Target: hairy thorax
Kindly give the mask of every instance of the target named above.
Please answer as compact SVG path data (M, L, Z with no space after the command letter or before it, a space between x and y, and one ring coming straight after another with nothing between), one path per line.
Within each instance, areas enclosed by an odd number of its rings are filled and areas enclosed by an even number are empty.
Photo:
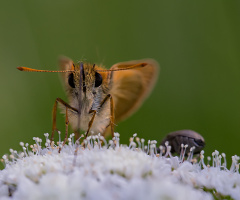
M106 128L110 123L110 103L108 100L100 109L100 104L103 99L104 99L105 95L103 94L104 95L93 96L95 97L88 95L84 96L82 100L80 101L81 103L81 111L80 116L77 112L70 110L69 109L68 115L70 124L75 132L76 131L80 128L80 130L87 131L90 122L94 114L89 112L96 109L96 113L97 112L95 117L89 134L91 134L95 135L99 133L103 134ZM70 100L70 105L75 108L78 109L79 105L79 100L76 98L74 98Z

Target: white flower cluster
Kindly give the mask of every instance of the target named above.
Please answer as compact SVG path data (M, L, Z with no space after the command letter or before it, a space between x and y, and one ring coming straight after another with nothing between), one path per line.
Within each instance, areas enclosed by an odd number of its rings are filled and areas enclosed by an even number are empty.
M149 141L147 146L144 145L144 141L135 136L131 138L129 146L119 144L119 134L116 134L114 138L107 143L102 136L94 136L90 137L81 145L73 141L74 135L72 134L65 145L60 141L56 145L48 139L48 134L45 134L46 139L45 148L41 147L42 140L39 138L34 138L35 144L30 146L21 142L23 152L20 153L11 149L9 156L4 155L2 160L6 167L0 173L0 199L37 200L43 199L47 200L54 199L64 200L69 199L73 200L78 199L102 199L106 200L147 199L189 200L196 199L203 200L218 199L240 199L240 189L239 156L232 156L233 162L229 171L226 167L225 155L215 151L212 156L212 166L204 163L203 150L200 155L200 162L192 158L192 151L186 160L182 154L180 157L173 157L170 152L170 147L166 143L167 149L164 153L164 148L160 146L160 154L156 150L156 141Z

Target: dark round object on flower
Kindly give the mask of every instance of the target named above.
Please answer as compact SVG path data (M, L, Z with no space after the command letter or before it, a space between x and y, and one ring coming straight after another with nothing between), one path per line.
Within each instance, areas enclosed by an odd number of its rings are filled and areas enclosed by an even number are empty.
M198 133L192 130L179 130L170 133L162 140L161 145L165 147L165 142L168 141L170 146L171 146L171 153L175 153L180 154L181 150L181 145L188 145L188 147L186 148L186 152L187 154L190 150L190 148L194 146L195 147L194 152L194 154L198 154L203 149L205 145L205 141L203 137Z

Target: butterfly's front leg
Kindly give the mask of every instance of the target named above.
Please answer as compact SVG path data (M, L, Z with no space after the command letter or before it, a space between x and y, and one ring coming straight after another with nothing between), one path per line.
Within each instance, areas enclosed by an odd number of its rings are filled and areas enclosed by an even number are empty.
M86 133L85 138L87 138L89 132L92 126L95 116L97 112L96 110L91 110L90 109L89 114L93 113L93 115L88 125L88 129Z
M111 132L113 138L114 136L114 104L113 99L111 94L108 94L103 100L101 103L100 107L102 107L107 100L110 100L110 120Z
M51 142L51 144L54 138L54 132L57 131L58 131L56 127L56 119L57 107L58 103L62 104L66 109L65 127L65 137L63 145L65 144L67 139L68 133L68 126L69 122L68 117L68 110L71 110L78 113L78 110L77 109L72 107L67 103L60 98L57 98L55 101L52 113L52 117L53 121L52 128Z
M103 108L102 107L107 101L108 99L110 102L110 122L111 128L112 138L114 135L114 108L113 99L111 95L112 94L108 94L102 101L100 104L100 105L99 109ZM95 117L97 112L96 110L90 110L89 113L93 113L92 119L90 121L88 125L88 129L86 133L85 138L87 137L91 128Z

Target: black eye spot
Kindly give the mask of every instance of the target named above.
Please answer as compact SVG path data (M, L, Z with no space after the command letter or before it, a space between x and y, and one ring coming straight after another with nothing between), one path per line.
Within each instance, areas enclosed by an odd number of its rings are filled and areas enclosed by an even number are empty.
M95 87L99 87L102 83L102 76L98 73L96 71L95 76Z
M71 73L68 78L68 82L71 87L74 88L75 88L74 78L73 73Z

